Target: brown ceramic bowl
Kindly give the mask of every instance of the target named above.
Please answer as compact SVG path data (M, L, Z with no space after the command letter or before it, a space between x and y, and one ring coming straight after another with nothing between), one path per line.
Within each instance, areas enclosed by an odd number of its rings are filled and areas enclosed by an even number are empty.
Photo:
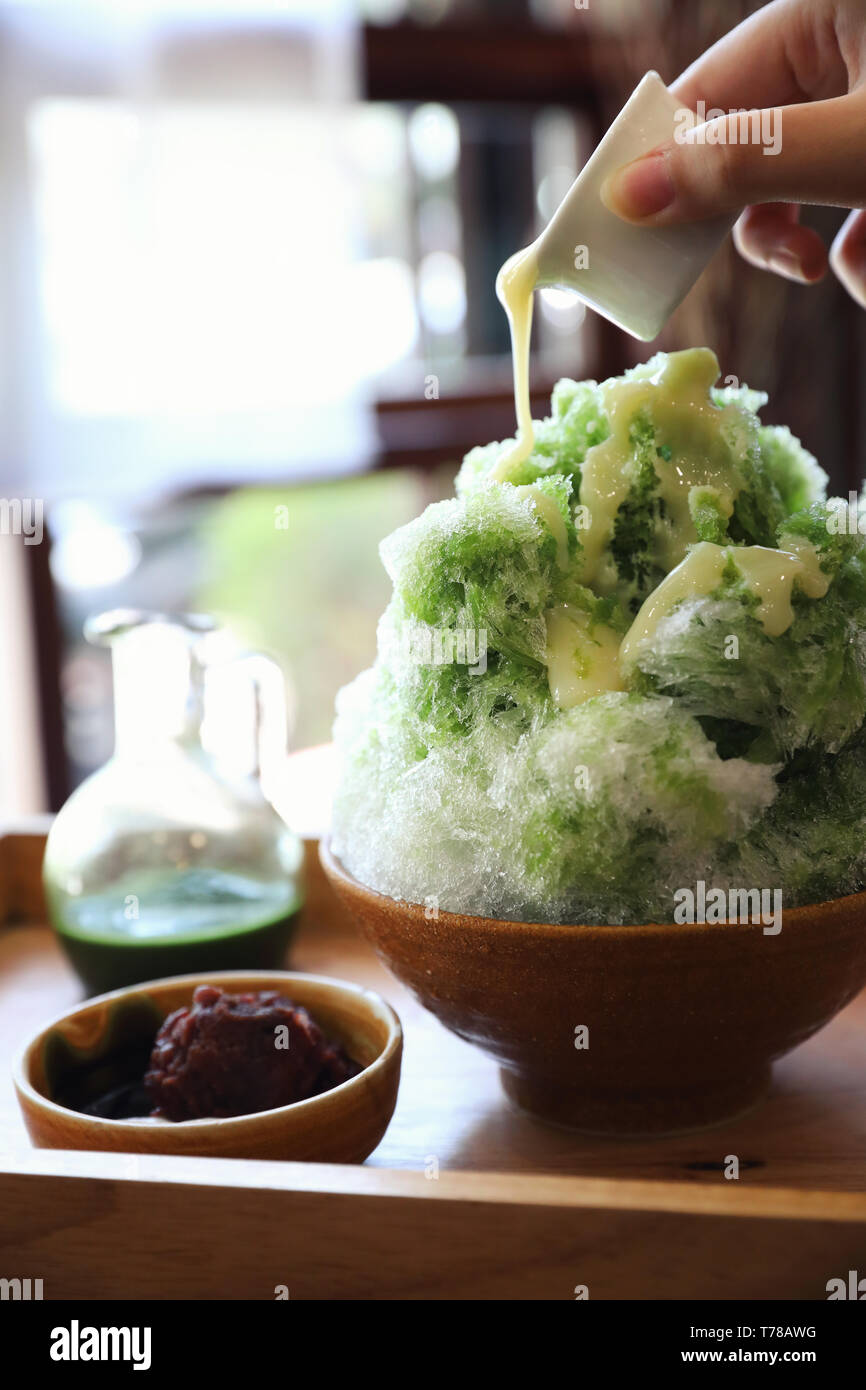
M128 987L89 1000L47 1025L26 1045L15 1066L14 1083L28 1132L35 1147L330 1162L362 1162L377 1146L391 1120L398 1092L403 1032L395 1012L375 993L344 981L297 973L246 971L181 976ZM162 1020L175 1009L190 1002L196 986L209 983L237 992L275 989L310 1012L328 1037L338 1042L364 1068L357 1076L320 1095L288 1106L237 1117L174 1122L158 1120L111 1120L84 1114L56 1102L54 1098L73 1068L93 1066L149 1046Z
M773 1062L822 1027L866 985L866 893L784 912L779 935L764 935L761 924L604 926L533 924L443 912L431 919L424 907L383 896L356 881L323 844L320 858L334 888L391 971L453 1032L482 1048L499 1062L505 1091L520 1107L543 1119L594 1132L638 1135L681 1131L721 1122L751 1107L767 1089ZM588 1047L578 1047L581 1027L588 1029Z

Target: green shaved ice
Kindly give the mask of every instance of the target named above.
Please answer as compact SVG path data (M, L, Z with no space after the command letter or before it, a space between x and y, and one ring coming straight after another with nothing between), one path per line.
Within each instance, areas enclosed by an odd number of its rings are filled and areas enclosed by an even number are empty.
M862 729L843 751L834 757L804 758L800 769L792 768L779 778L779 792L772 807L730 851L727 877L748 883L770 882L784 886L787 904L823 902L862 889L866 878L866 738Z
M697 534L698 540L724 545L728 531L728 518L718 491L710 486L692 488L689 495L689 504L690 512Z
M757 415L763 406L767 404L768 397L765 392L751 389L746 386L735 386L731 385L722 388L716 387L711 388L711 398L715 404L721 407L731 403L735 403L751 414Z
M575 581L561 564L557 539L543 514L526 494L509 485L490 485L461 498L431 505L421 516L386 539L381 546L382 559L394 585L395 602L401 618L438 628L465 628L485 631L490 646L519 660L543 661L545 641L544 611L554 597L565 596ZM576 553L579 543L569 507L571 480L557 476L539 481L537 490L554 501L565 531L569 558Z
M762 757L770 747L779 758L792 759L798 750L821 745L828 752L836 752L857 733L866 717L866 540L858 536L835 536L827 532L828 507L819 504L788 519L780 529L779 545L806 539L820 551L822 566L833 578L828 593L818 602L793 591L794 623L778 637L767 636L758 618L756 599L745 593L739 573L731 566L716 594L680 605L659 624L653 643L638 654L633 684L639 690L667 695L692 714L743 725L741 748L758 741Z
M739 543L752 545L773 546L776 532L787 513L775 482L764 466L763 452L756 441L747 452L741 463L741 468L745 481L745 486L735 500L733 514L728 527L728 537Z
M819 552L822 570L835 577L844 566L850 583L856 583L866 557L866 538L857 531L841 531L836 528L838 513L832 499L829 503L818 502L785 518L778 531L777 544L782 549L799 540L806 540ZM855 557L859 561L853 569L845 563ZM851 589L850 597L857 602L856 591ZM843 505L836 499L838 505Z
M519 882L531 893L535 914L549 914L554 903L554 917L564 921L615 922L642 919L668 920L674 888L701 875L709 851L721 852L730 839L746 830L775 799L774 769L737 760L723 761L694 719L676 709L672 701L612 693L587 702L557 717L534 741L531 782L519 794L526 809Z
M721 759L694 719L677 711L670 701L615 694L603 696L529 730L495 719L477 723L472 740L461 738L430 748L422 759L405 755L418 749L402 718L382 720L383 689L364 676L342 695L335 734L348 760L336 804L334 849L345 860L376 856L378 890L424 903L429 897L451 910L476 911L480 894L489 915L547 920L606 922L632 918L641 883L651 890L640 913L664 920L675 887L705 869L708 847L720 850L764 811L775 795L773 768ZM402 826L400 837L383 837L382 823Z
M815 458L802 445L785 426L762 426L759 432L762 461L780 494L785 511L791 514L825 498L828 477Z
M516 485L533 483L539 478L554 474L572 478L577 492L583 461L589 448L603 441L609 435L609 426L596 382L575 382L564 378L554 387L551 416L535 424L535 440L532 453L510 480ZM514 441L509 440L475 448L466 455L455 482L457 497L464 496L483 484L503 453Z
M335 733L341 769L333 820L333 848L352 873L379 891L442 909L515 919L599 923L671 921L675 892L703 880L708 886L781 889L785 907L855 891L866 884L866 537L833 524L841 504L825 501L826 476L811 454L782 426L763 426L757 416L767 397L746 387L707 387L713 357L699 351L670 359L661 354L624 375L638 386L617 397L636 404L624 430L606 413L611 383L560 381L529 456L505 482L492 477L510 440L473 449L462 463L453 500L435 504L383 542L381 553L394 593L380 624L377 662L340 693ZM778 548L801 556L784 629L765 629L758 591L730 550L720 558L713 546ZM594 570L581 495L593 478L590 450L609 441L623 472ZM678 595L644 628L626 666L617 649L681 555L697 542L707 542L694 562L712 559L708 582ZM703 394L699 421L657 408L657 385L692 373ZM680 495L669 481L678 467L686 479ZM598 670L608 673L588 690L579 683Z
M654 643L639 658L636 688L668 695L692 714L733 721L752 730L754 739L769 735L779 758L790 758L800 749L816 743L836 752L859 728L866 716L866 635L851 620L840 592L832 589L823 601L797 603L793 625L777 638L767 636L747 600L702 598L683 605L660 624ZM734 638L737 644L735 656L727 656Z

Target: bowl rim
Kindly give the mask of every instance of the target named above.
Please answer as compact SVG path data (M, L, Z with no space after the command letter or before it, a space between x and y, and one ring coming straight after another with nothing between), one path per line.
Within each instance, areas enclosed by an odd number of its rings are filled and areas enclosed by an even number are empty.
M536 922L514 919L497 919L475 914L452 912L439 908L434 920L437 929L465 930L467 924L475 924L481 928L515 934L529 932L560 939L565 935L601 936L605 939L625 939L650 938L675 934L679 937L707 938L736 933L742 936L764 935L762 922L706 923L684 923L592 924ZM386 909L396 907L409 910L414 914L425 914L425 905L394 897L366 885L352 875L335 853L329 835L320 839L319 856L322 867L328 877L342 882L351 891L379 902ZM818 909L837 907L847 903L866 912L866 889L859 892L822 902L783 909L783 927L811 920Z
M20 1048L13 1063L12 1078L19 1100L26 1100L38 1108L96 1126L104 1133L152 1134L163 1126L171 1132L205 1133L209 1127L237 1130L268 1117L302 1113L307 1116L318 1107L326 1110L329 1098L367 1084L363 1079L387 1071L401 1052L403 1041L402 1024L393 1007L376 991L348 980L308 972L247 969L200 972L164 977L131 985L90 997L41 1025ZM189 983L194 986L229 980L239 981L301 981L330 987L337 993L354 995L387 1025L387 1036L381 1052L356 1075L318 1095L285 1105L238 1116L206 1117L183 1121L152 1119L117 1119L87 1114L63 1105L43 1095L30 1081L29 1066L34 1050L55 1027L95 1006L155 988Z

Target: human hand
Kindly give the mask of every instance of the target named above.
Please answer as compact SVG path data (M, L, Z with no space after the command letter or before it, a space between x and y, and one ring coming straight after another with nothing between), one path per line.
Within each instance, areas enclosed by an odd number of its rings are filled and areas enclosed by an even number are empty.
M606 205L625 220L645 226L661 226L705 219L745 208L734 229L735 246L749 262L804 284L822 279L829 263L850 294L866 308L866 210L866 166L866 0L774 0L724 37L683 73L670 89L687 107L727 111L612 173L601 191ZM800 203L853 207L828 253L819 234L799 224ZM750 139L743 141L744 109L749 111ZM772 131L775 153L765 138Z

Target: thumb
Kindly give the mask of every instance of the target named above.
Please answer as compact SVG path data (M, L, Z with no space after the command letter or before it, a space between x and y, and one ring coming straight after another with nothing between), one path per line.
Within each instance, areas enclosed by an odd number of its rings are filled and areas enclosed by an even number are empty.
M603 183L600 196L607 207L625 220L655 227L736 213L749 204L780 201L866 207L866 90L826 101L726 114L682 132L677 138L613 172Z

